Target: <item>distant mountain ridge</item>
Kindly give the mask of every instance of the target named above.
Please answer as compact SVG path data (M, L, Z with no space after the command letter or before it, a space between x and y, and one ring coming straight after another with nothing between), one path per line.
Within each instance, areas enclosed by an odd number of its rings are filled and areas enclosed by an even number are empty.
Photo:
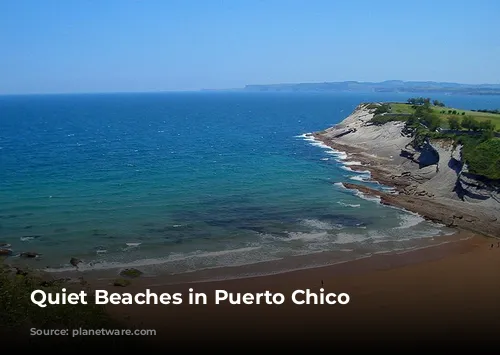
M243 88L239 89L231 89L231 91L273 92L373 92L419 92L459 94L484 95L500 95L500 84L465 84L445 82L421 81L388 80L381 82L364 82L352 81L334 82L312 83L271 84L263 85L256 84L252 85L247 85Z

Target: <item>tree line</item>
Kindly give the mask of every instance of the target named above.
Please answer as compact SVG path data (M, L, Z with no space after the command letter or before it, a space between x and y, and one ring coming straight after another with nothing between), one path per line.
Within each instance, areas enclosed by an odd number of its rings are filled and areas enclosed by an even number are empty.
M414 106L431 105L439 107L445 107L445 105L444 103L439 101L440 100L432 100L432 102L431 103L431 98L417 97L415 98L409 98L407 101L407 103Z
M465 129L469 131L488 131L495 132L495 126L491 120L479 121L472 117L467 115L462 118L462 120L455 116L448 117L448 124L451 130L458 130Z
M496 114L500 114L500 110L498 109L491 110L485 109L481 109L477 110L470 110L476 112L489 113Z

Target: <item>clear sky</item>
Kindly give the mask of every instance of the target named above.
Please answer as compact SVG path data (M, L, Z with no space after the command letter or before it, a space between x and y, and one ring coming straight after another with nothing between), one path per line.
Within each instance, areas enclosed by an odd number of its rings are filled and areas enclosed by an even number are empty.
M396 0L98 0L0 0L0 94L33 93L193 90L203 88L232 88L252 84L339 81L425 80L470 83L500 83L500 0L422 0L418 1Z

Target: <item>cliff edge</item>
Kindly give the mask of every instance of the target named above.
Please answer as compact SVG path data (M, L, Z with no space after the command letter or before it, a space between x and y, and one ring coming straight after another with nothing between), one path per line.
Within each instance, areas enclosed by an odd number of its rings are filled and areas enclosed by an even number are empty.
M321 132L313 133L312 136L335 149L346 152L349 160L361 162L360 166L350 166L354 169L371 171L372 179L382 184L394 187L398 196L382 196L387 194L362 186L363 192L377 195L390 204L405 208L421 214L426 217L446 224L472 230L493 237L500 237L500 181L485 178L470 173L462 156L462 146L447 138L427 139L417 143L415 135L408 131L404 120L389 121L381 124L373 121L378 103L360 104L352 114L338 124ZM348 184L352 189L357 187L352 184Z

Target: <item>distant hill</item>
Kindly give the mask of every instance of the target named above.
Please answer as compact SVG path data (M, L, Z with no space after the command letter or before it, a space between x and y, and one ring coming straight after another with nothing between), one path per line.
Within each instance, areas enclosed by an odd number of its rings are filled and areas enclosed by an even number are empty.
M437 93L458 94L481 95L500 95L500 84L482 84L476 85L455 83L424 81L411 81L390 80L381 82L361 82L353 81L335 82L313 83L276 84L264 85L247 85L243 88L239 89L233 89L230 91L274 92L404 92Z

